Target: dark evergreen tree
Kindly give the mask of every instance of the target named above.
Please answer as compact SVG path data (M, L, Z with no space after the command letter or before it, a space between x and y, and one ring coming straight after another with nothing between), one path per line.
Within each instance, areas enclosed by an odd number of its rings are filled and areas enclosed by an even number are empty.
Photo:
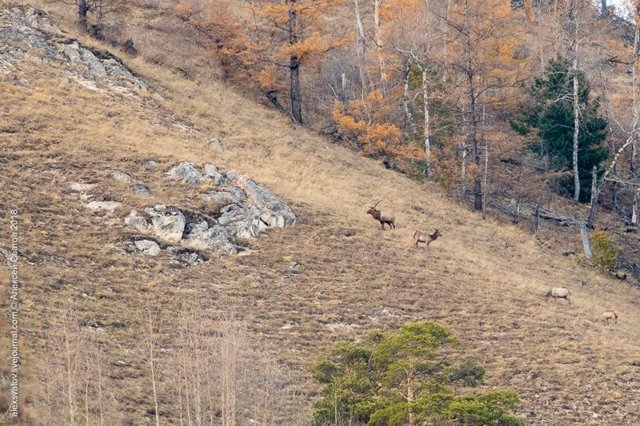
M573 76L570 63L564 58L549 61L544 75L536 79L530 90L530 99L523 107L520 117L511 122L514 129L524 134L536 130L539 140L531 145L533 150L543 156L548 156L550 167L555 170L570 170L572 166L572 158L574 123L573 108ZM599 100L590 97L590 87L583 73L579 71L579 108L581 116L580 123L578 164L581 187L580 200L587 201L590 196L593 165L599 167L609 154L604 142L607 136L608 126L607 119L599 115ZM573 193L574 184L572 178L568 177L558 182L558 192L563 195Z

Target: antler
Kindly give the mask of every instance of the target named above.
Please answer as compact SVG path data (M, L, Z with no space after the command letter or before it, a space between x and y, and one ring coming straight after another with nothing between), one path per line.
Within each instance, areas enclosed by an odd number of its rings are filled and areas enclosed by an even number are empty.
M382 199L381 199L377 201L373 207L374 208L376 208L379 203L382 202Z

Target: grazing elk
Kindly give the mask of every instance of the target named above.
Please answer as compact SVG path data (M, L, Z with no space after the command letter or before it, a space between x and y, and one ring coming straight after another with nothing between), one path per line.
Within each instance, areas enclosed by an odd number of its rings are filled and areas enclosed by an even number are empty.
M614 310L608 310L603 313L603 320L606 324L610 324L610 322L617 323L618 317L618 313Z
M556 303L559 298L564 298L569 303L573 302L572 301L572 294L570 290L565 288L558 287L554 287L549 289L545 295L545 297L548 301L549 297L553 297L556 301Z
M426 243L425 251L431 243L443 235L436 228L434 234L430 234L418 230L414 232L413 237L415 242L415 246L418 247L420 243Z
M389 229L396 229L395 222L395 216L387 212L383 212L375 208L382 201L378 201L373 207L370 207L366 213L371 215L374 219L379 221L384 231L384 225L387 224L389 225Z

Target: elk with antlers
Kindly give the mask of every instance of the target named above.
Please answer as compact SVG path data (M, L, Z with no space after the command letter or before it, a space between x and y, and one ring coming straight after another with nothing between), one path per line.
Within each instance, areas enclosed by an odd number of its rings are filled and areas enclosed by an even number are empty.
M439 237L443 235L436 228L434 234L429 234L426 232L420 231L418 230L414 232L413 237L415 242L415 246L418 247L420 243L426 243L425 250L427 250L429 245Z
M387 224L389 225L389 229L395 229L395 215L376 209L376 208L381 201L380 199L373 207L370 207L366 213L371 215L374 219L379 221L384 231L384 225Z

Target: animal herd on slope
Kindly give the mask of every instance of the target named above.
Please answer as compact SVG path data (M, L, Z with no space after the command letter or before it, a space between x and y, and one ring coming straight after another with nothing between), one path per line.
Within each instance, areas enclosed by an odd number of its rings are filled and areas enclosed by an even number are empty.
M396 230L395 215L386 211L382 211L377 208L381 201L377 201L374 205L367 210L367 214L371 215L373 219L378 220L383 231L388 224L390 230ZM436 228L434 233L430 234L424 231L416 230L413 235L413 239L415 243L415 247L419 247L419 243L425 243L425 254L430 244L443 235ZM556 302L560 299L564 299L570 304L573 298L570 290L563 287L552 287L546 292L545 297L547 301L552 297ZM602 314L602 319L606 324L617 323L618 317L618 313L614 310L607 310Z

